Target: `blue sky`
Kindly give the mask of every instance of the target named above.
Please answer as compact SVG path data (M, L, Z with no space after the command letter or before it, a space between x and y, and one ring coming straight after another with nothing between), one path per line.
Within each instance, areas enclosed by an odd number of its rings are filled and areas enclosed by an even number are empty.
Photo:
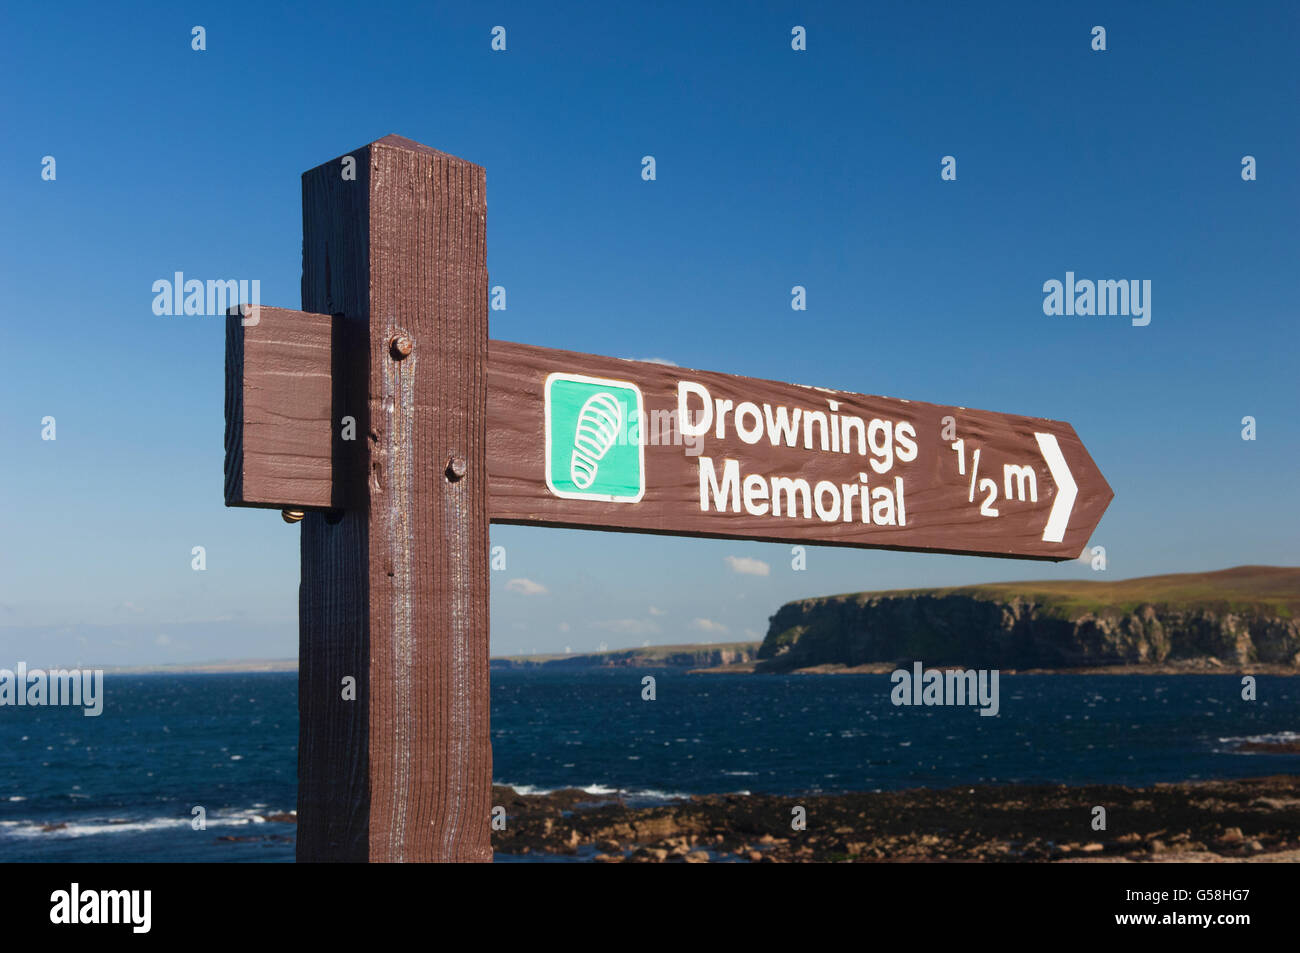
M10 7L4 12L0 256L6 304L0 360L0 660L100 664L295 655L299 532L273 513L222 506L223 321L153 315L151 283L180 270L190 277L260 279L263 304L299 306L302 171L393 132L486 166L490 283L507 287L508 310L491 314L495 338L1071 421L1117 494L1091 542L1106 546L1109 578L1298 561L1296 231L1300 207L1296 9L1290 4L995 5L679 4L314 5L290 12L269 4ZM810 549L807 571L792 571L788 546L494 526L508 568L491 576L494 653L762 637L770 614L786 599L864 589L1040 578L1101 578L1083 565L866 551ZM1153 320L1141 329L1118 317L1045 317L1042 284L1070 270L1082 277L1150 279ZM808 288L808 311L790 310L794 284ZM957 157L957 181L940 181L942 156ZM793 25L807 27L807 51L790 50ZM493 26L507 28L507 52L489 49ZM1242 156L1256 156L1258 181L1241 180ZM1258 440L1242 441L1240 419L1257 417ZM1107 28L1107 51L1091 50L1092 26ZM191 50L192 26L205 26L207 51ZM645 154L656 156L657 181L639 176ZM206 547L207 571L191 570L193 546ZM57 440L40 439L44 416L57 418ZM41 180L43 156L55 156L57 179Z

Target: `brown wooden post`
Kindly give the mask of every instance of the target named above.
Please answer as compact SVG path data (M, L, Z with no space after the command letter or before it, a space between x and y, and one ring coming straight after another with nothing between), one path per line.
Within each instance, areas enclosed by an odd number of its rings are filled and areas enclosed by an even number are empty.
M334 317L332 333L333 512L310 511L301 524L298 857L299 861L490 861L491 766L489 731L488 527L486 454L487 282L485 255L485 173L480 166L391 135L304 174L302 309ZM344 678L356 679L356 701L343 700ZM345 417L355 419L355 440L346 440Z

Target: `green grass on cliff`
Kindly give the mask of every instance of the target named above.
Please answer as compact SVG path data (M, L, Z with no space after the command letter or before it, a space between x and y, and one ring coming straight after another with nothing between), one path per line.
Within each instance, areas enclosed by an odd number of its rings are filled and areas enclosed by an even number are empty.
M1082 580L1015 582L956 587L848 593L826 599L857 598L861 600L890 596L963 596L1002 603L1017 600L1037 602L1049 613L1070 619L1087 614L1127 614L1146 604L1170 610L1194 611L1199 610L1269 614L1289 618L1300 611L1300 567L1245 566L1212 572L1162 575L1111 581Z

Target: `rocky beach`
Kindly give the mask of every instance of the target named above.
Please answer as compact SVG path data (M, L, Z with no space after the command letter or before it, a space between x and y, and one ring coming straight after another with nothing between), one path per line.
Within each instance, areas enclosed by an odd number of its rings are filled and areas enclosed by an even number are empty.
M635 806L575 789L524 795L509 787L494 787L494 804L506 807L507 829L493 832L494 849L501 855L544 855L553 860L648 863L665 862L1294 862L1300 860L1300 777L1276 776L1238 780L1163 784L1140 788L1112 785L1082 786L989 786L805 796L715 795L684 798L668 804ZM806 811L806 830L792 830L792 810L800 806ZM1106 830L1093 830L1095 807L1106 808Z

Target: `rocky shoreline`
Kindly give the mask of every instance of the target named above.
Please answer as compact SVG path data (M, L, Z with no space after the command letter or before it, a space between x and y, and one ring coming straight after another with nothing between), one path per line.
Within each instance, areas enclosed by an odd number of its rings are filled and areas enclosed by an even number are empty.
M709 795L650 806L635 806L576 790L524 795L508 787L494 786L494 804L506 807L507 829L492 832L497 853L600 862L1026 862L1091 861L1148 862L1292 862L1300 860L1300 775L1160 785L1144 788L1110 785L1080 786L990 786L784 797L767 795ZM794 807L806 810L806 830L791 830ZM1093 830L1094 807L1106 808L1106 830Z

